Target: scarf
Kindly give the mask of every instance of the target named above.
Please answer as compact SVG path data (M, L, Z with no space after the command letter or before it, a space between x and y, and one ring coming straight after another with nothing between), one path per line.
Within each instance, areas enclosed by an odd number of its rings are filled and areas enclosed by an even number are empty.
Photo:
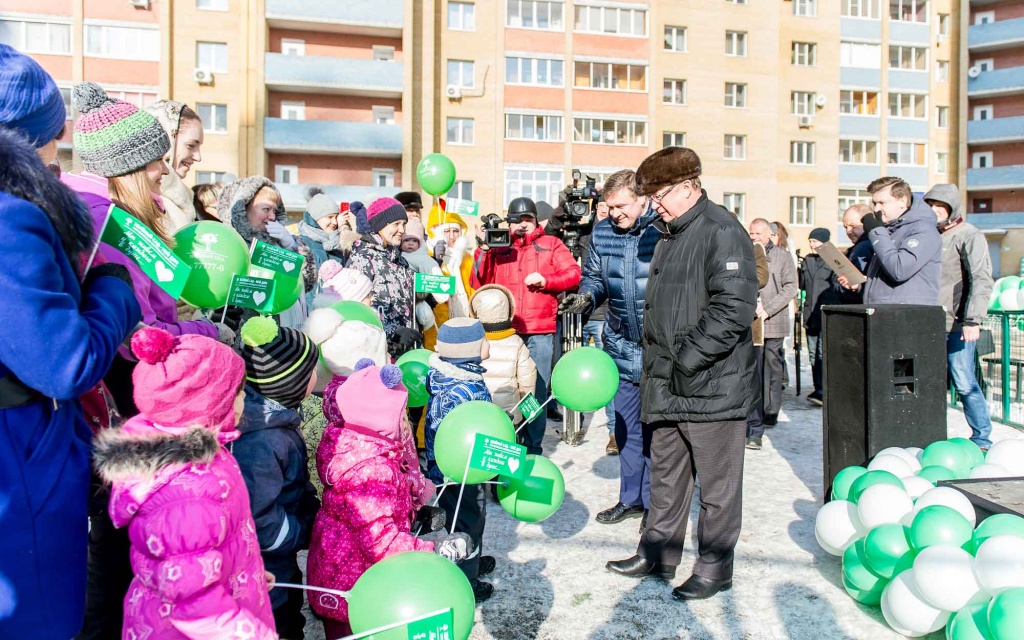
M516 334L515 329L509 328L504 330L486 331L485 333L486 337L489 341L494 340L501 340L512 336Z

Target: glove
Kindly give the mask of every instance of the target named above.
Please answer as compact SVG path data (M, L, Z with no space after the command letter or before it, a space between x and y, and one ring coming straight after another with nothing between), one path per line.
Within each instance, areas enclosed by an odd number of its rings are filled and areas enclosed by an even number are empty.
M266 223L266 228L269 235L279 242L281 247L288 250L292 250L296 243L294 238L284 225L276 221L271 221Z
M434 258L439 264L443 263L447 250L447 246L445 240L440 240L434 245L433 254Z
M446 513L442 508L434 506L423 506L416 514L414 522L414 528L417 524L424 530L428 532L441 531L446 525Z
M214 323L218 332L217 341L228 346L233 346L236 339L236 335L234 331L225 324L221 322L222 323Z
M395 330L394 339L401 349L403 353L417 348L422 345L422 336L419 332L407 327L400 327Z
M864 233L867 234L874 229L884 227L885 223L874 214L869 214L862 218L862 222L864 229Z
M593 299L590 293L582 294L569 294L563 298L558 307L558 313L564 313L581 314L591 309L593 305Z
M469 556L472 546L471 540L467 534L463 533L457 533L448 535L435 542L435 553L454 563L460 562Z
M425 331L435 326L435 319L433 310L427 301L421 301L416 304L415 311L418 326L419 325Z
M92 267L87 273L83 283L83 288L87 291L95 281L102 277L113 277L119 279L130 287L134 293L134 286L129 271L125 266L114 263L105 263Z

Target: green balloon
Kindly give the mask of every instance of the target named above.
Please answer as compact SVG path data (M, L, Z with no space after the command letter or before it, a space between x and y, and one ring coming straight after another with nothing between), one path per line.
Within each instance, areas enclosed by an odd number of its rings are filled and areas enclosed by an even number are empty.
M426 349L415 349L404 354L396 362L403 374L403 382L409 392L408 407L421 407L426 405L430 397L426 387L426 378L430 368L429 359L433 352Z
M603 408L613 399L618 389L619 379L618 369L611 357L603 351L594 347L581 347L572 350L560 357L551 374L552 395L563 405L572 410L582 412L592 412Z
M444 195L454 186L456 171L453 162L445 155L438 153L433 153L424 157L420 162L417 168L417 180L425 192L435 197Z
M861 494L869 487L878 484L888 484L903 488L904 486L900 479L892 473L884 470L871 470L861 475L855 480L854 480L850 489L848 500L856 504Z
M930 444L925 448L921 458L922 467L935 466L945 467L953 472L956 478L966 478L971 470L970 457L963 447L954 442L948 441L940 441Z
M564 479L558 467L548 459L537 455L527 455L522 479L508 478L506 484L498 485L497 490L498 499L503 509L518 520L530 523L543 521L555 513L563 502L565 490Z
M869 570L885 579L890 580L898 573L897 566L904 555L911 551L904 528L901 524L891 523L878 526L871 530L864 539L865 557L866 566Z
M1024 518L1011 514L994 514L979 523L973 534L972 555L980 548L981 544L991 537L999 535L1009 535L1024 538Z
M879 606L883 592L889 581L879 578L875 587L867 590L857 588L847 577L844 571L842 580L844 588L851 597L859 603L870 606Z
M471 401L462 404L451 410L441 422L438 428L434 448L437 465L444 476L459 484L475 485L493 479L495 474L471 468L466 467L475 444L477 434L482 434L510 442L516 442L515 430L509 417L499 406L483 401Z
M842 570L844 583L849 583L849 587L862 591L872 591L881 583L888 582L886 578L875 573L869 568L865 545L865 539L861 538L848 546L842 557Z
M930 465L922 468L916 475L929 481L934 485L943 480L952 480L958 476L951 470L943 466L935 465Z
M947 625L946 632L946 640L993 640L989 627L987 614L989 602L983 602L969 605L957 612Z
M848 500L852 486L855 480L867 473L867 469L861 466L849 466L839 471L833 480L832 491L832 499L837 500Z
M949 507L941 505L932 505L924 508L916 514L911 525L908 538L912 547L919 551L927 547L938 544L946 544L961 547L972 538L973 530L969 521L957 511Z
M246 275L249 267L248 247L239 234L229 226L218 222L202 221L185 226L175 233L173 252L193 269L180 296L189 304L197 308L212 309L221 307L226 304L232 279L235 275Z
M359 302L353 301L341 301L334 304L330 307L339 313L342 317L344 321L360 321L383 329L383 324L377 312L368 306Z
M1024 282L1020 276L1011 275L997 279L994 285L994 291L1001 293L1009 290L1014 291L1019 290Z
M947 442L953 443L960 447L966 456L970 470L983 463L985 458L984 453L976 444L967 438L959 437L948 439Z
M472 630L476 608L472 587L462 571L453 563L436 554L418 551L410 551L387 557L373 565L356 581L347 599L350 624L355 634L423 616L444 609L452 608L454 626L451 634L452 640L467 640ZM407 625L372 635L377 640L408 640Z
M268 310L269 314L278 314L292 307L304 293L303 283L301 279L275 273L274 278L275 283L274 290Z
M1021 640L1024 636L1024 587L1013 587L1000 592L988 605L988 622L992 640Z

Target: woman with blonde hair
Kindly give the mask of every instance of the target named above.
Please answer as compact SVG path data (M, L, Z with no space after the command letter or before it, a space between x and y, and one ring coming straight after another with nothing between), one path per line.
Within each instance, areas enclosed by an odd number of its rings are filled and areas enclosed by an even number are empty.
M224 189L224 185L218 182L196 185L192 188L193 194L193 207L197 215L198 221L206 221L223 222L217 215L217 205L219 197Z

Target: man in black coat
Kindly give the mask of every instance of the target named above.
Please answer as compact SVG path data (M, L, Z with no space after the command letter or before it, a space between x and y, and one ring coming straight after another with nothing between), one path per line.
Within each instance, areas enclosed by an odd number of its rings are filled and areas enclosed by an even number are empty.
M741 527L743 459L746 433L746 417L756 398L757 370L750 330L759 291L752 245L744 228L728 210L710 201L700 186L701 161L692 149L670 146L648 157L637 170L638 195L649 196L660 220L654 223L663 235L655 251L646 292L644 327L643 374L641 380L642 421L651 425L651 493L648 525L634 557L607 563L608 570L629 576L657 575L670 580L681 560L696 474L701 478L698 556L691 575L672 595L683 600L707 598L732 586L734 550Z
M813 390L807 397L808 401L818 406L823 406L823 348L821 337L823 327L821 306L839 303L838 286L833 271L817 253L811 253L803 259L799 273L800 289L805 292L802 314L808 345L808 354L811 362ZM821 245L830 241L830 230L823 228L814 228L809 235L810 248L816 252Z

